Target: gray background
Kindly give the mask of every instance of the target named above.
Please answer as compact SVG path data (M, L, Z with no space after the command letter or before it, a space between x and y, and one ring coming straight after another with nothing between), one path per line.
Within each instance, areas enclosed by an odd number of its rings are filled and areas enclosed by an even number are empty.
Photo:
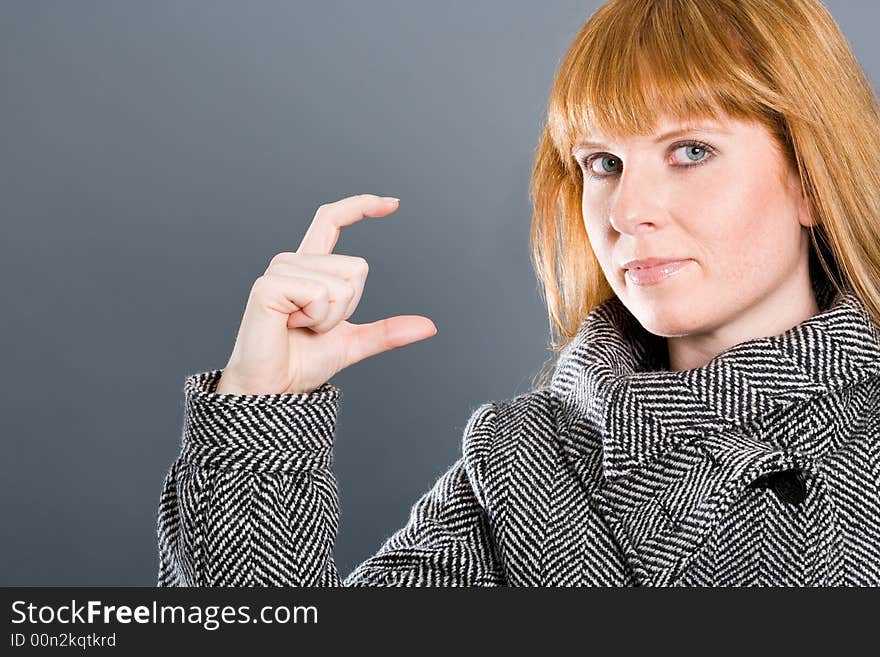
M387 219L365 220L344 230L334 252L364 256L372 267L363 298L351 321L366 322L397 314L426 314L439 328L436 336L358 363L330 379L342 389L334 466L340 483L341 524L335 553L341 574L346 574L407 519L410 506L458 456L464 423L479 403L523 393L547 357L548 322L528 255L530 167L553 74L568 43L600 2L477 2L59 1L24 0L0 3L0 194L3 224L0 258L5 376L0 381L3 439L0 585L154 585L157 573L156 514L162 479L180 447L185 375L225 366L252 282L277 252L295 250L318 205L360 192L399 196L401 208ZM873 1L827 2L876 88L880 69L876 32L880 12Z

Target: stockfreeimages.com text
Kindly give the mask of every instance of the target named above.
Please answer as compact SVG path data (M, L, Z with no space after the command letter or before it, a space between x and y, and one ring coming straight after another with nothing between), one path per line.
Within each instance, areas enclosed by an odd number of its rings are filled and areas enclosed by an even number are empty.
M313 606L301 606L269 605L261 607L254 616L249 606L191 605L160 605L154 600L150 606L107 605L100 601L90 600L82 604L73 599L69 605L53 606L49 605L39 606L19 600L12 603L13 624L29 623L34 624L60 623L67 624L122 623L160 624L164 623L199 624L208 630L216 630L221 624L244 623L284 624L291 623L318 623L317 608Z

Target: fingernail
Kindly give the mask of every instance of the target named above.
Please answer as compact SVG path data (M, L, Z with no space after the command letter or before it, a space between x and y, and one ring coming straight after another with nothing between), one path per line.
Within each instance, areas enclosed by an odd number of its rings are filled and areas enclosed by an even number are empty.
M400 199L395 197L383 197L383 200L387 202L399 202Z

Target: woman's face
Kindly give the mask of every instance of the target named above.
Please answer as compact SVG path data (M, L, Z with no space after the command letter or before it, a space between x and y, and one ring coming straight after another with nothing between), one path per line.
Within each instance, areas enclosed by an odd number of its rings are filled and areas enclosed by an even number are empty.
M660 336L691 339L669 346L671 360L678 359L678 369L698 366L729 346L753 337L777 334L815 312L808 267L810 213L801 195L798 175L789 170L766 129L760 124L727 119L720 123L700 122L703 127L668 136L666 132L687 127L664 119L652 134L611 143L601 136L590 135L591 144L580 143L573 151L581 166L584 183L582 210L586 231L606 277L617 296L648 331ZM628 260L650 258L688 259L684 268L654 284L640 284L636 276L628 275L623 266ZM689 355L673 349L689 347Z

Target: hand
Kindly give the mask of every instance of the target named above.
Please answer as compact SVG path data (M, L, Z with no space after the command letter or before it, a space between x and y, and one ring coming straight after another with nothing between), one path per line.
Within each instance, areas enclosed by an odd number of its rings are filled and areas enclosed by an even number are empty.
M348 197L319 207L296 252L285 252L274 255L263 275L257 278L252 286L233 350L215 391L221 394L286 394L311 392L339 371L365 358L434 336L438 330L430 319L415 315L400 315L365 324L354 324L346 321L354 312L361 298L368 273L368 263L364 258L332 253L342 228L368 217L383 217L395 211L400 204L396 200L365 194Z

